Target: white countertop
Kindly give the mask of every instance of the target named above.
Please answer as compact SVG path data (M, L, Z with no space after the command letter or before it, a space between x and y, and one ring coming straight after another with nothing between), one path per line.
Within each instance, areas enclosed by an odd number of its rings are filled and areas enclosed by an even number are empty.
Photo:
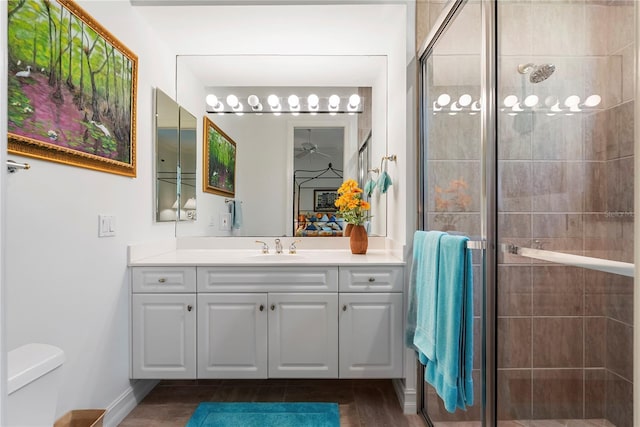
M341 265L401 265L405 263L389 251L381 249L369 249L365 255L355 255L348 250L336 249L304 250L298 249L296 254L289 254L286 248L282 254L275 254L272 249L271 254L262 254L259 249L233 249L229 250L219 249L177 249L150 256L129 260L129 266L276 266Z

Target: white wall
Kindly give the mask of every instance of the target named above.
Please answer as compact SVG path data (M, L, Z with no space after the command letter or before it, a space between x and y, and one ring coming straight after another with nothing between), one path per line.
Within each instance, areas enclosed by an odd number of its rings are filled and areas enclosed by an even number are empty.
M127 0L116 1L80 1L81 6L138 56L137 161L137 178L131 178L12 155L8 158L31 163L32 169L7 176L6 232L3 236L6 253L6 289L7 345L8 351L29 342L46 342L62 348L66 356L57 412L58 416L73 408L106 407L129 389L129 312L126 256L128 243L173 238L174 224L153 224L152 140L153 88L157 86L167 93L172 93L174 61L173 53L162 49L162 45ZM116 215L116 237L97 238L98 216L101 212ZM2 124L5 133L6 111L2 101Z

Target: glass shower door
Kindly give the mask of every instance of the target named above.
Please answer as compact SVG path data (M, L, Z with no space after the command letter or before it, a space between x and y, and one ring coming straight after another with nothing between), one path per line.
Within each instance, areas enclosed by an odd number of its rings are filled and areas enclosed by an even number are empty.
M627 263L633 263L634 90L635 14L636 1L497 1L498 77L498 239L505 251L499 255L497 289L497 414L500 426L533 426L545 421L574 426L632 426L633 322L633 278ZM597 270L578 267L584 255L598 260L588 260Z
M421 230L439 230L466 235L476 242L481 240L483 215L481 197L483 193L480 102L481 90L481 40L482 36L480 2L460 3L460 9L452 12L452 20L445 31L421 58L421 157L420 177L421 197ZM482 354L482 307L483 287L482 250L473 250L474 274L474 358L473 362L474 404L465 411L448 412L432 386L424 382L420 405L423 413L435 426L446 425L455 425L459 422L470 422L464 426L479 425L482 418L483 375L481 370Z

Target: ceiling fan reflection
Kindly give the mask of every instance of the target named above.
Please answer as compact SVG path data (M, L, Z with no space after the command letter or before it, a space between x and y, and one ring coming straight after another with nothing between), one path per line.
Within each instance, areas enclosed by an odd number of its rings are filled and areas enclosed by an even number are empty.
M322 152L318 150L318 145L311 143L311 129L308 129L309 134L308 137L308 141L301 144L301 147L296 148L297 153L295 156L297 159L302 158L312 154L316 154L331 159L331 156Z

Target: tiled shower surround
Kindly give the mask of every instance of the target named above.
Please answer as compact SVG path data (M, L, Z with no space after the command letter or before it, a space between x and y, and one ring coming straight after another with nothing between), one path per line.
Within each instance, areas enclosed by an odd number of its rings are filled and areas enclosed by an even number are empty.
M622 1L498 1L499 34L499 103L508 95L516 95L520 101L534 93L541 100L537 107L516 113L505 107L498 115L498 242L633 263L634 96L633 92L634 2ZM575 420L572 425L588 425L590 419L620 427L632 427L633 321L633 278L543 262L501 253L498 266L497 377L497 414L501 425L537 425L532 420ZM465 213L459 213L455 228L471 235L479 234L479 119L459 116L435 118L429 131L428 169L430 182L441 186L458 177L464 178L474 199ZM430 389L427 406L432 421L479 421L479 408L448 415ZM547 80L535 85L517 71L518 64L529 63L554 63L557 71ZM602 97L600 105L573 114L562 104L568 95L578 95L583 100L594 93ZM458 86L443 87L433 85L434 94L445 92L458 95L473 89ZM447 229L435 220L435 203L429 202L429 228ZM543 101L552 95L558 98L562 112L553 112ZM476 279L476 301L483 289ZM480 342L480 328L477 324L475 341ZM429 188L428 200L434 198L433 188Z

